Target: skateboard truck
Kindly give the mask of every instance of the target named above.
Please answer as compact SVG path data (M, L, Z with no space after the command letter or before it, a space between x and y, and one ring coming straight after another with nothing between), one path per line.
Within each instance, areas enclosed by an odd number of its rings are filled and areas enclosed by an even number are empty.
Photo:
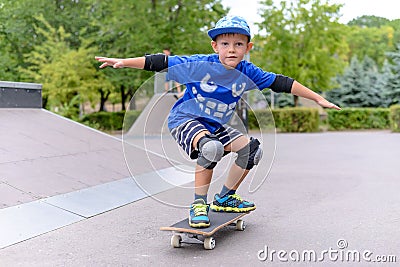
M208 250L214 249L216 244L215 239L211 236L207 237L202 235L193 234L189 233L175 232L171 238L171 243L172 247L177 248L182 247L180 246L184 243L189 244L203 244L204 248ZM187 238L186 239L182 239L182 235L180 234L184 234Z

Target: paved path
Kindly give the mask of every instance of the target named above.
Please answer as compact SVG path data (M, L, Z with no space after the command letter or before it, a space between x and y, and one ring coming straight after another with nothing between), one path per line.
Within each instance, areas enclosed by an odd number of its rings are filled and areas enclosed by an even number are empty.
M165 205L151 198L146 198L124 206L0 250L0 266L211 266L287 266L310 266L310 262L301 260L301 255L305 253L307 257L315 251L317 259L325 258L319 266L356 266L353 262L346 264L346 253L363 253L373 260L376 256L393 255L400 261L400 195L400 173L398 165L400 154L400 135L384 131L372 132L342 132L310 134L278 134L276 156L271 170L265 183L253 194L247 193L248 181L242 187L241 194L256 202L258 209L245 218L248 226L244 232L235 232L228 229L220 231L216 236L217 246L213 251L206 251L199 245L186 245L178 250L169 246L170 233L158 231L159 226L169 225L187 214L187 210ZM261 164L254 175L262 180L270 166ZM162 194L165 199L178 197L173 189ZM292 262L296 255L300 255L300 262ZM280 257L288 262L281 262L276 251L281 251ZM362 258L359 266L369 265ZM341 246L348 244L343 250L338 248L338 239Z

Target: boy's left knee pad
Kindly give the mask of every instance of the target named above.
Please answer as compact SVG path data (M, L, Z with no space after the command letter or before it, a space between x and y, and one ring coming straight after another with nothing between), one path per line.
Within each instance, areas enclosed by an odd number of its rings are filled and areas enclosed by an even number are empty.
M235 162L237 165L243 169L249 170L253 168L254 166L258 164L262 157L263 153L262 149L260 147L260 142L252 137L251 137L249 143L244 147L237 152L238 156Z

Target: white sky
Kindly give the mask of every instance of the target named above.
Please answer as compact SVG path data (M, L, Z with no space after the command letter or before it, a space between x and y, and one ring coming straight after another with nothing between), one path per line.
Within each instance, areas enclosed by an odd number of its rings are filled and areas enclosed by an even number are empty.
M339 3L344 5L341 9L342 16L339 22L346 23L355 18L364 15L373 15L383 17L390 19L396 19L400 18L400 0L332 0L328 0L329 3ZM260 22L260 16L258 15L259 3L258 5L259 0L222 0L223 5L231 8L230 14L235 15L239 15L246 18L250 26L254 33L256 29L253 22ZM274 0L278 4L281 0Z

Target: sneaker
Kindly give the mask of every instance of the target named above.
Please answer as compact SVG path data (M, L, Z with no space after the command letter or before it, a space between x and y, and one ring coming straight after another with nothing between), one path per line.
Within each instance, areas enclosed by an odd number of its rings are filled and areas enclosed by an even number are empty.
M242 199L239 195L235 194L231 195L225 195L224 197L220 197L219 194L216 194L213 203L211 204L211 208L213 211L224 212L248 212L256 209L256 207L254 203L249 201L242 200Z
M210 221L208 215L209 207L210 206L205 203L203 199L196 199L192 204L190 208L189 217L189 224L191 227L198 228L204 228L210 226Z

